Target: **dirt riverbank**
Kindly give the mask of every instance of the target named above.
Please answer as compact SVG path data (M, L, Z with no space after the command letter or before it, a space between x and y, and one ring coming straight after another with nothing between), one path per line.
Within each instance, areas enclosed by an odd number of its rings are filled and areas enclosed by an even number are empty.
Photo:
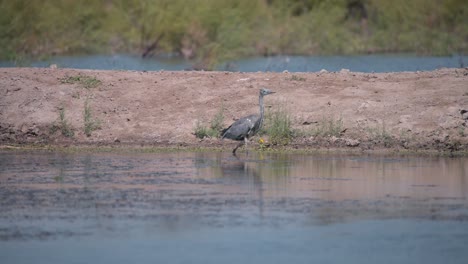
M224 107L224 128L240 117L258 112L258 89L266 86L277 93L265 98L266 107L272 109L281 106L290 113L296 135L288 146L307 149L338 148L363 150L382 149L411 150L464 151L468 150L468 69L444 69L426 72L380 73L360 73L343 70L339 72L292 73L175 72L161 71L154 72L87 70L40 68L1 68L0 74L0 146L41 144L61 146L106 145L180 147L234 147L235 142L210 138L200 139L195 137L194 132L197 121L207 124ZM84 115L86 105L90 111L86 121ZM267 137L264 146L269 147Z

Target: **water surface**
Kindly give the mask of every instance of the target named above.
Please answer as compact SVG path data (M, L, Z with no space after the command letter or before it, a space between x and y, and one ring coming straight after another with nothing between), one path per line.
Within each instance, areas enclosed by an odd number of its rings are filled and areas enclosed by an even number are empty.
M257 57L236 60L221 64L215 69L222 70L248 72L266 71L275 72L281 72L286 70L292 72L315 72L323 70L332 71L339 71L342 69L348 69L355 72L391 72L414 71L425 71L434 70L442 68L460 68L468 66L468 56L418 56L410 54L390 54L386 55L366 55L344 56L291 56ZM49 65L54 64L61 68L93 69L100 70L128 70L149 71L166 70L177 71L191 69L192 63L177 57L163 57L144 59L138 56L127 55L123 54L115 55L64 56L52 57L46 60L28 62L24 66L39 67L49 67ZM16 66L14 62L0 62L0 67L12 67Z
M381 156L256 154L252 152L247 156L242 152L238 159L227 153L114 153L0 152L0 263L212 263L309 263L313 262L324 263L464 263L468 257L468 158Z

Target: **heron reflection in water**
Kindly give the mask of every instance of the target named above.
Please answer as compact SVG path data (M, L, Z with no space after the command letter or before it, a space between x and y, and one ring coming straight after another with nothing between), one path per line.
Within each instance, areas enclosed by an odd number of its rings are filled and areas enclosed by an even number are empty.
M222 179L223 185L235 186L241 188L237 191L244 193L247 189L249 194L252 194L252 201L254 205L258 206L260 220L264 218L264 188L263 179L261 175L262 168L264 161L260 156L260 159L245 160L236 158L223 156L223 153L217 153L215 160L211 155L204 153L199 153L196 160L197 164L198 172L204 175L208 174L213 176L213 177ZM241 197L247 198L244 194Z

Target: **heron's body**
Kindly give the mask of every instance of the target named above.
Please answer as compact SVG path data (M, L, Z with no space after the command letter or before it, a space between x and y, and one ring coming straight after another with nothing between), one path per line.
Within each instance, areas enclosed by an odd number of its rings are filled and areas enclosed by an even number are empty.
M223 131L222 138L226 138L234 140L245 140L245 138L249 138L258 132L261 126L261 120L260 116L256 114L251 115L247 116L240 119L235 122L229 127Z
M234 156L238 147L248 142L248 139L257 133L260 129L262 125L264 117L264 113L263 96L273 93L275 93L267 89L261 88L259 96L259 100L260 114L254 114L241 118L235 122L230 126L222 132L222 139L226 138L238 141L244 141L239 144L236 147L233 151Z

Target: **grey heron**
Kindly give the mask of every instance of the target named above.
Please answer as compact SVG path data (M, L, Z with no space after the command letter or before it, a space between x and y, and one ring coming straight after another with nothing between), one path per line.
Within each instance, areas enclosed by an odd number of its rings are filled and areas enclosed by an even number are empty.
M241 118L236 121L230 126L222 131L222 139L226 138L238 141L242 141L233 149L232 153L236 156L236 150L241 146L247 143L249 138L256 134L260 129L262 125L264 118L264 108L263 97L270 94L275 92L265 88L261 88L259 94L259 100L260 114L254 114Z

